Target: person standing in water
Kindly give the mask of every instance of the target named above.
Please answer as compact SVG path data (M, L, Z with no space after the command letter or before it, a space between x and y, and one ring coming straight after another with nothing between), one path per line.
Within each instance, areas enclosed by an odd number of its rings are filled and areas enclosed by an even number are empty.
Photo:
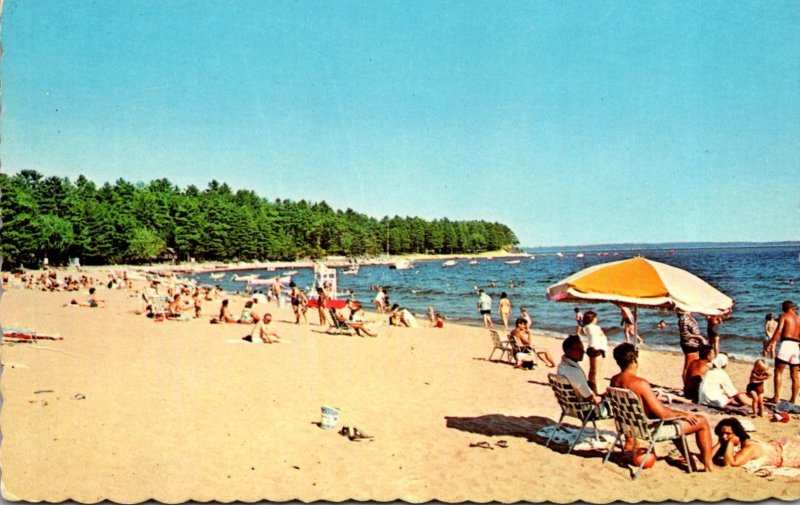
M478 310L482 317L486 328L493 329L494 327L491 317L492 299L483 289L479 289L479 299L477 305Z

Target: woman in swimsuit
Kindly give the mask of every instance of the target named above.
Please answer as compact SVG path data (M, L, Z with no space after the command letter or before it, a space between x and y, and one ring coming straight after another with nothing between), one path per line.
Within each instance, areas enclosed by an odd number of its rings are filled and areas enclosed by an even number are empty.
M714 456L715 463L724 466L738 467L748 463L755 466L771 466L789 468L800 468L800 438L791 439L781 438L768 442L758 441L751 438L736 418L726 418L719 422L715 428L715 433L718 437L717 449Z
M307 324L306 314L308 301L306 295L297 286L295 282L291 281L290 284L290 295L289 293L290 300L295 317L295 324L300 324L301 316L305 324Z
M512 306L507 294L508 293L502 292L500 298L498 307L505 329L508 330L509 328L508 324L509 320L512 310Z

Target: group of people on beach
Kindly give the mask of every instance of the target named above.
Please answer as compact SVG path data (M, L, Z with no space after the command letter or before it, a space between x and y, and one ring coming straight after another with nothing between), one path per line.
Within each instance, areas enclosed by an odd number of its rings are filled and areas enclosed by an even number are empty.
M685 435L695 435L695 440L700 452L700 459L705 470L712 471L719 466L767 465L783 467L800 468L800 439L779 438L771 441L758 441L751 438L737 419L731 417L721 420L712 431L718 438L717 444L713 444L711 427L706 416L669 407L663 403L666 399L658 394L647 380L639 375L638 348L631 343L624 342L616 346L613 351L613 357L620 371L610 379L609 386L617 388L623 388L634 392L640 399L648 419L669 419L677 421L677 429ZM563 355L556 373L569 380L580 399L595 405L598 418L607 418L612 412L603 392L598 392L597 384L591 382L580 365L586 352L581 337L573 333L562 342ZM625 453L633 460L636 453L636 439L626 439ZM667 425L666 433L672 425Z
M610 386L632 390L640 399L649 419L678 418L683 434L694 434L703 465L708 472L717 466L765 465L800 468L800 439L779 439L765 442L752 439L737 419L731 417L721 420L713 430L719 441L712 445L712 431L706 416L668 407L663 403L697 403L720 409L732 406L750 406L753 416L765 416L764 384L771 374L765 358L755 360L746 389L737 389L725 371L729 356L718 351L718 333L709 339L700 334L699 326L690 312L677 310L681 347L685 356L682 376L685 399L656 392L647 380L639 376L637 345L629 341L616 345L612 354L621 371L610 379ZM562 342L563 357L556 372L569 380L579 398L597 406L599 416L608 416L610 409L603 392L598 389L597 378L608 347L607 339L597 324L597 315L593 310L580 315L577 332ZM800 317L796 314L793 302L787 301L782 304L782 313L773 327L765 329L770 338L764 345L765 357L775 351L774 396L766 402L778 403L780 399L781 374L789 366L792 383L791 403L796 405L798 390L798 370L800 366ZM590 359L588 376L579 364L586 354ZM713 330L725 318L720 315L708 323ZM585 348L582 336L588 340ZM634 447L626 447L628 453Z

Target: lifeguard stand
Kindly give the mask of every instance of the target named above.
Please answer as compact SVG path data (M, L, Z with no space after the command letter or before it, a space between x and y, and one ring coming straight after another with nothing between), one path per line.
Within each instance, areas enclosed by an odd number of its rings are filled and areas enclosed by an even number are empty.
M335 269L329 268L320 262L316 262L314 268L314 288L321 287L326 292L331 299L338 299L337 273Z

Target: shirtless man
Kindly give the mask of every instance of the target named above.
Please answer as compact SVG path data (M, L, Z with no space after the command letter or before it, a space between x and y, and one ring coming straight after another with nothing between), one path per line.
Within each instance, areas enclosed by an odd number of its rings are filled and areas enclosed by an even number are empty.
M520 344L523 353L535 352L537 356L543 360L548 367L552 368L556 366L554 361L548 350L544 349L540 350L534 348L532 344L532 334L525 319L521 317L516 320L514 329L508 334ZM517 367L519 368L522 363L518 363Z
M699 355L699 359L692 361L688 366L684 380L684 397L698 403L699 391L700 385L705 374L710 370L712 361L716 355L713 346L709 345L705 345L700 348Z
M615 360L621 369L620 373L612 377L610 383L612 387L626 388L636 393L641 400L648 418L669 418L680 417L684 435L695 434L695 439L700 451L700 456L706 472L714 471L715 467L712 462L712 446L711 429L705 417L671 409L665 406L656 396L647 380L638 376L638 352L635 346L629 343L623 343L614 348L613 355Z
M790 375L792 383L791 402L796 404L800 387L800 316L796 315L794 303L790 301L784 301L782 305L783 312L778 320L778 326L765 350L767 354L775 352L774 395L771 401L777 404L780 400L780 392L782 385L782 374L788 364L790 368ZM777 350L775 348L778 341Z
M250 336L253 343L258 343L258 340L266 344L279 343L282 341L278 334L269 328L272 317L270 313L266 313L256 324L252 331Z

